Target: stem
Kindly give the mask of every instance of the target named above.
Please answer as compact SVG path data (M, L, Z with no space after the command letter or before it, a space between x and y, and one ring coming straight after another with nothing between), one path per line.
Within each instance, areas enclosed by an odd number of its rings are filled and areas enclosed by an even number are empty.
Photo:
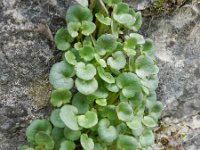
M92 35L90 35L90 38L92 42L93 46L95 46L95 44L96 46L95 41Z
M108 10L102 0L99 0L100 3L102 7L108 16L109 16L109 14Z

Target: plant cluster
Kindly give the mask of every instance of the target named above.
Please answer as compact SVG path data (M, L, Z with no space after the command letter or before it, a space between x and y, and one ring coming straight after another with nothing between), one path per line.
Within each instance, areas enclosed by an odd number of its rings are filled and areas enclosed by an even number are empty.
M158 84L158 76L157 78L158 69L155 62L153 45L151 39L146 39L141 35L136 33L140 28L142 23L141 12L136 12L125 3L120 0L91 0L88 4L88 1L84 0L83 5L77 4L69 8L66 15L67 26L58 30L55 36L55 43L58 49L63 52L63 60L53 65L50 72L49 79L54 89L51 95L50 103L57 108L51 113L50 120L40 119L34 120L27 129L26 133L27 139L30 144L29 146L22 146L20 150L72 150L76 149L95 150L134 150L138 149L143 150L149 150L154 142L154 135L152 130L157 124L158 118L162 109L162 104L156 100L156 95L155 90Z

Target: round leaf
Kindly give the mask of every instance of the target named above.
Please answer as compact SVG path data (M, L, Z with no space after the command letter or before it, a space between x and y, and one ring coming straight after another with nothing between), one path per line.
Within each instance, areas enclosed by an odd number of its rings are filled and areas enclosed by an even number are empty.
M70 44L73 40L73 39L68 32L67 29L63 28L60 29L56 32L54 40L56 45L58 49L64 51L69 49L70 48Z
M118 149L129 150L137 150L138 144L137 138L136 140L134 137L126 135L119 135L118 139L117 140L117 145Z
M76 64L75 68L76 72L76 75L81 79L85 80L89 80L93 79L96 74L96 70L94 66L91 64L85 64L82 62L80 62Z
M87 8L80 5L74 5L70 7L67 12L66 16L66 20L68 23L71 22L77 22L88 21L92 21L93 19L93 17L91 11Z
M64 131L64 135L66 139L71 141L75 141L79 139L81 135L81 131L75 131L68 129L70 128L65 127Z
M60 116L60 109L55 109L51 114L50 119L51 121L54 126L60 128L64 128L65 126L65 125L61 119Z
M98 81L97 83L96 79L89 80L87 81L77 78L75 82L75 84L79 92L85 95L89 95L93 93L97 90L98 86Z
M90 111L86 112L85 115L82 115L78 116L78 122L80 126L86 128L90 128L94 126L98 123L98 120L96 112Z
M129 103L121 102L116 108L117 115L119 119L126 122L131 120L133 116L133 111L131 105L127 104Z
M94 56L99 65L103 67L104 69L107 65L106 63L105 60L101 59L99 55L95 54Z
M49 79L50 83L52 84L55 89L62 88L71 89L73 86L74 82L72 78L71 78L74 74L74 70L73 66L72 66L67 63L63 61L59 62L53 65L50 72Z
M87 21L83 21L81 26L82 34L86 36L88 36L94 32L96 28L96 26L93 22Z
M75 55L74 56L73 52L69 51L65 53L65 59L69 64L74 65L77 63Z
M31 144L35 144L35 136L38 132L42 131L46 133L46 134L50 134L52 129L52 127L50 123L48 123L50 122L46 120L42 120L36 119L38 120L35 120L30 124L26 130L26 135L28 142L33 143Z
M154 139L154 135L152 131L148 129L145 129L140 137L140 139L139 139L142 146L147 147L145 146L150 146L154 143L155 137Z
M142 16L141 12L137 12L136 14L135 12L135 16L136 20L133 26L130 26L129 28L135 31L138 31L140 28L142 24Z
M107 63L112 69L119 70L124 68L126 64L126 58L124 54L122 53L124 52L118 51L114 53L113 52L112 57L109 57L107 61Z
M81 24L76 22L70 22L67 27L69 34L74 38L78 36L80 34L78 32L81 26Z
M118 44L117 39L117 37L113 35L109 34L104 34L100 36L97 40L96 45L96 49L99 54L103 55L107 52L111 52L110 53L116 50Z
M90 45L85 45L87 46L83 46L83 47L78 49L79 53L79 54L81 57L82 59L83 57L84 61L91 61L94 57L94 52L95 52L94 48Z
M73 105L78 109L79 113L86 113L89 109L89 102L88 98L84 95L78 92L78 93L75 94L72 100L72 105Z
M86 134L82 134L81 137L80 141L82 146L85 150L93 150L94 146L94 143L92 139L88 137L88 135Z
M46 150L53 150L54 146L54 142L52 138L50 137L52 136L50 136L44 132L42 131L38 132L35 136L35 140L36 144L41 145L43 145L44 146Z
M99 22L100 22L105 25L111 25L111 20L112 22L111 18L107 17L106 17L101 13L96 13L95 15Z
M149 116L145 116L142 121L145 126L152 128L156 127L156 125L157 125L155 120Z
M100 78L106 82L111 84L115 82L115 79L114 78L110 73L106 72L105 71L102 67L98 67L98 69L97 67L98 73L100 77Z
M78 114L78 112L77 108L71 105L66 105L62 107L60 113L60 117L61 119L64 123L69 129L74 130L76 131L80 129L80 127L79 127L77 122L77 118L76 114Z
M107 104L107 99L97 99L95 102L100 106L106 106Z
M103 119L99 122L98 129L98 133L101 139L107 143L112 143L117 137L117 131L114 126L110 126L110 121L107 119Z
M60 107L62 105L70 102L72 96L71 92L67 89L63 88L59 88L59 89L54 90L51 95L51 101L50 99L51 104L55 107Z
M115 93L119 91L119 90L118 86L114 83L115 84L110 84L106 83L105 85L108 90Z
M58 150L74 150L76 146L75 146L74 142L70 141L63 141L60 146L60 149Z

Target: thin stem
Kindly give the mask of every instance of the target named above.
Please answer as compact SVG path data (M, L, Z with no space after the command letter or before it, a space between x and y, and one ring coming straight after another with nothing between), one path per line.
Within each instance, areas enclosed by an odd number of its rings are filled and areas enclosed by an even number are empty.
M97 45L95 44L95 40L91 34L90 37L90 38L92 42L93 46Z
M102 0L99 0L100 3L102 7L108 16L109 16L109 12L104 3Z

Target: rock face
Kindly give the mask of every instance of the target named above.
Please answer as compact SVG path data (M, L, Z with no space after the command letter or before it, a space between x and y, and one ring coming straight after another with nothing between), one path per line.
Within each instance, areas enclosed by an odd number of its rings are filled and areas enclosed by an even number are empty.
M14 150L20 145L25 143L25 130L31 120L37 118L49 116L50 108L48 105L48 100L51 87L48 83L48 75L51 65L57 61L60 57L58 52L55 48L52 41L52 36L59 27L65 25L64 16L66 9L74 2L70 0L1 0L0 3L0 92L0 150ZM158 18L145 18L142 32L146 37L150 37L155 41L156 53L160 70L159 79L160 77L160 84L157 92L159 98L165 106L161 120L161 123L165 126L165 130L157 132L157 143L154 147L159 150L164 146L175 145L178 149L195 150L200 149L199 141L200 137L200 119L199 115L200 111L200 22L199 5L194 5L180 8L170 15ZM126 0L131 6L143 7L147 8L150 1L140 4ZM163 143L163 138L167 143ZM175 131L176 135L172 135Z

